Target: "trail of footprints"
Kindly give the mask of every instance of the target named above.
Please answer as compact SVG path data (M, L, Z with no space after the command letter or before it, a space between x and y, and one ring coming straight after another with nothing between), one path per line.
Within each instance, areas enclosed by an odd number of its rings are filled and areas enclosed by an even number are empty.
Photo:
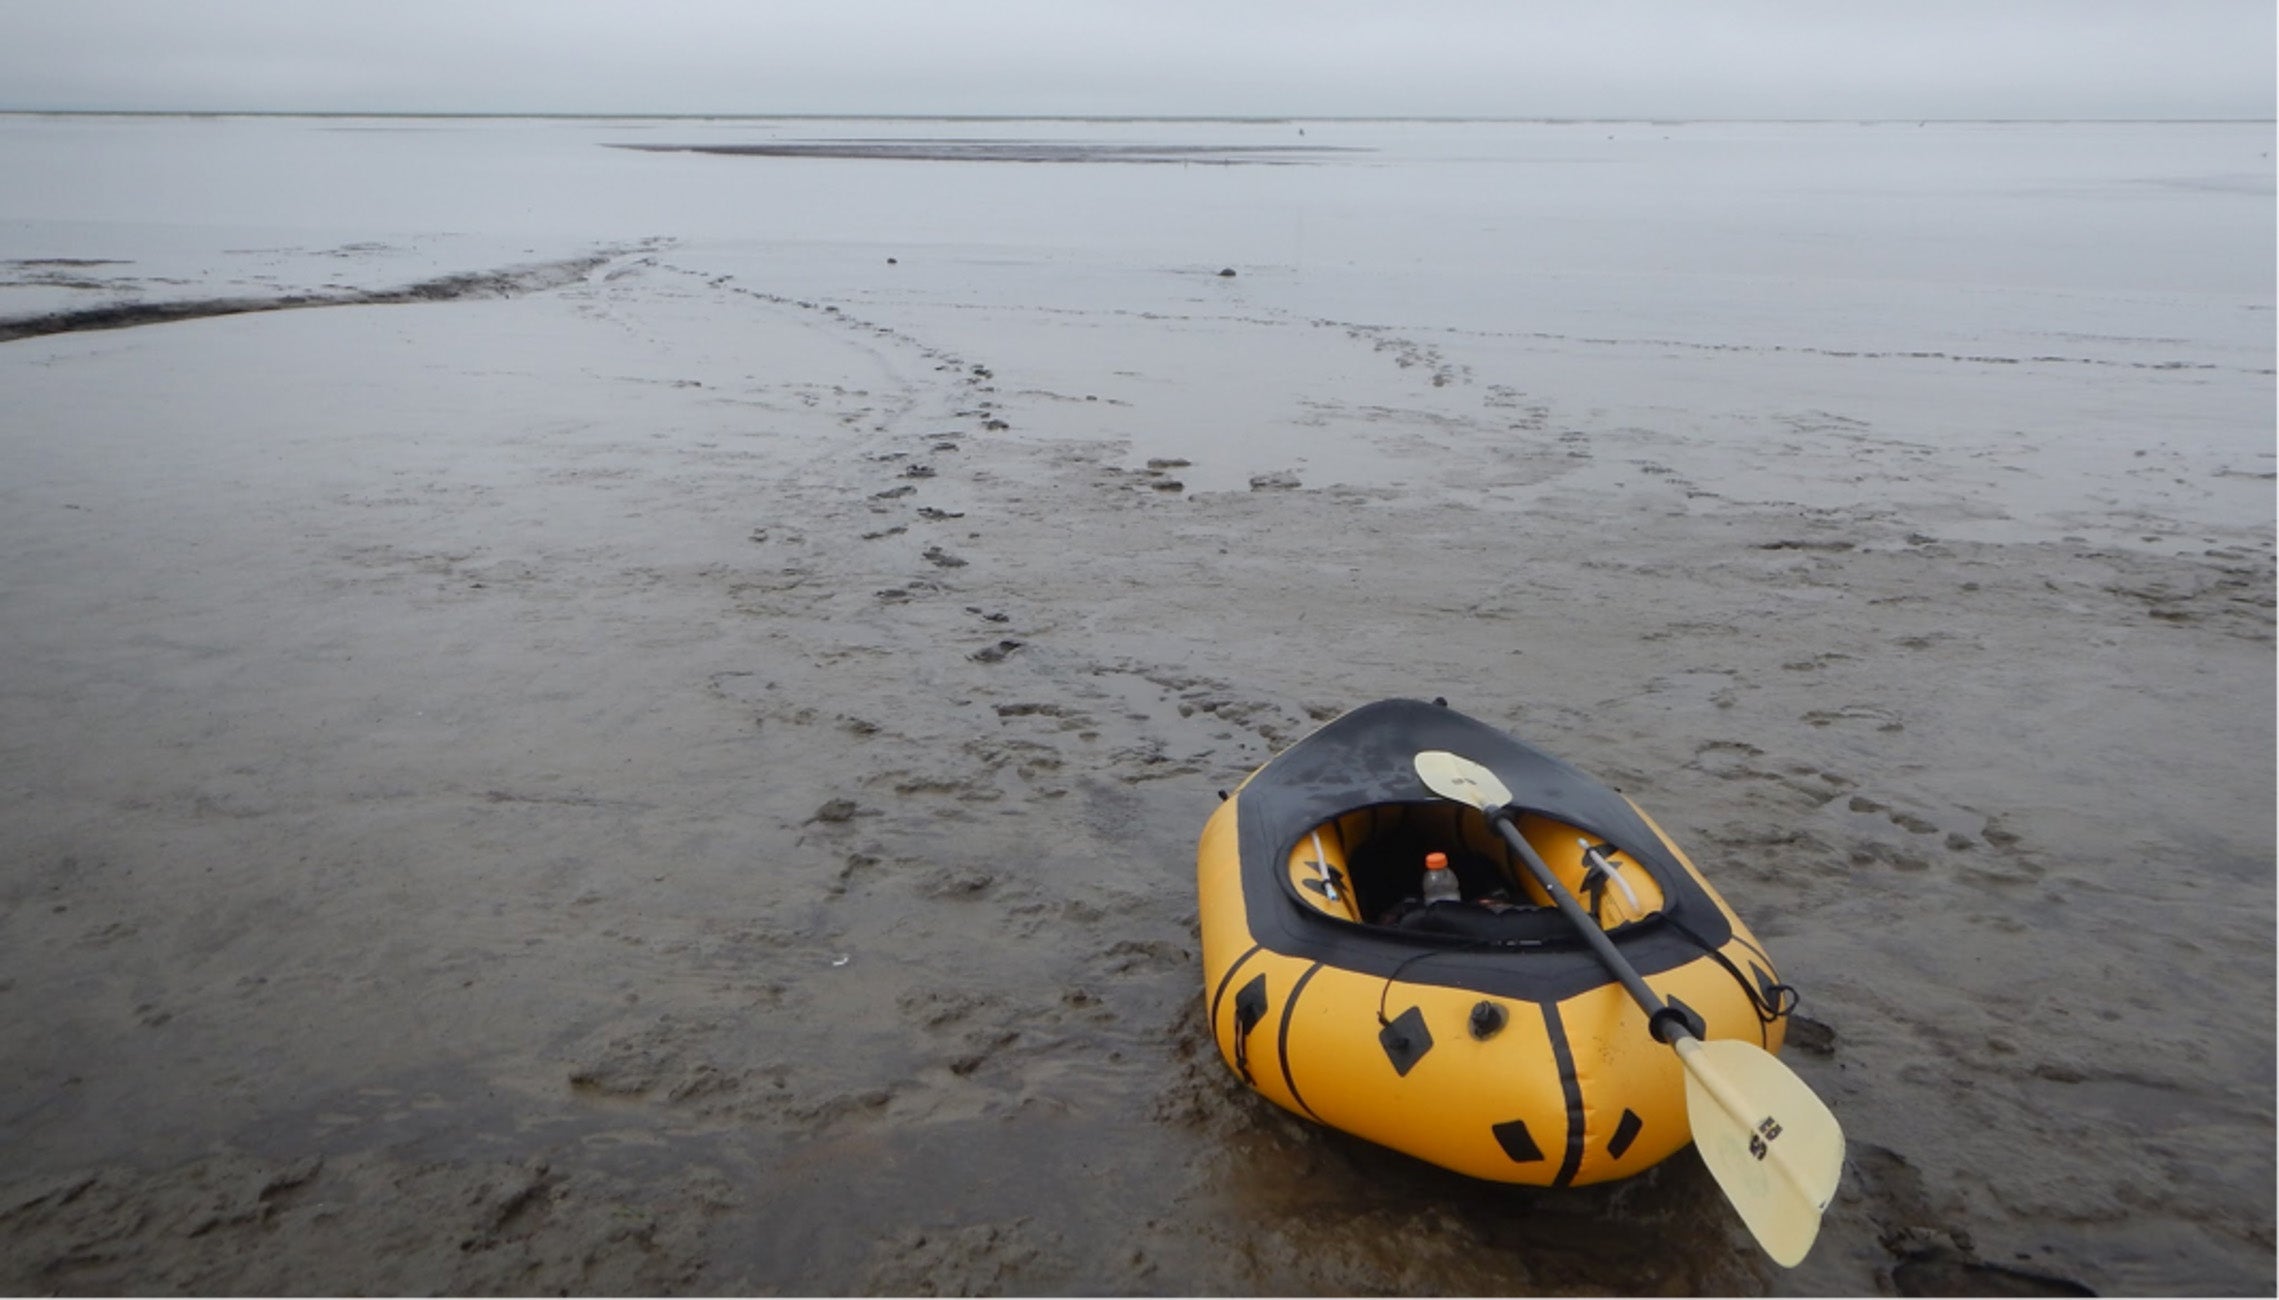
M814 1037L830 1035L818 1022L845 1023L814 1006L823 998L796 985L772 984L765 1004L788 1033L754 1034L751 1008L663 1014L620 1025L596 1035L576 1052L566 1080L573 1093L594 1103L662 1106L697 1124L768 1125L806 1135L820 1134L890 1116L917 1120L934 1111L979 1108L985 1113L1014 1110L1031 1100L1032 1067L1049 1059L1111 1066L1134 1052L1171 1053L1189 1018L1182 1002L1176 1015L1134 1017L1119 1008L1121 982L1181 980L1193 965L1194 953L1184 941L1131 937L1110 942L1084 960L1065 983L1006 991L999 987L940 983L899 989L888 1007L866 1010L862 1033L876 1035L895 1025L918 1041L896 1077L852 1077ZM1042 925L1098 925L1107 913L1078 901L1032 900L1009 908L1015 935Z
M1044 960L1069 966L1038 982L989 972L928 981L924 956L886 976L892 1012L866 1022L874 1032L895 1023L925 1046L900 1078L852 1085L842 1072L803 1068L796 1053L754 1042L747 1006L624 1022L588 1043L568 1077L573 1091L595 1102L666 1105L699 1122L763 1122L812 1133L864 1122L905 1122L961 1107L1013 1108L1029 1101L1041 1059L1111 1065L1131 1052L1168 1053L1188 1011L1183 995L1194 964L1191 907L1152 898L1134 915L1051 876L1010 876L986 858L958 851L956 828L1084 792L1098 806L1108 788L1137 789L1168 781L1219 786L1336 711L1247 698L1224 682L1146 662L1099 662L1030 628L977 547L986 482L967 473L959 455L973 442L1010 429L989 367L831 307L733 286L721 276L706 287L806 313L864 345L924 359L935 376L882 395L843 388L813 395L851 431L851 457L870 481L787 499L786 518L754 525L748 539L779 563L735 577L728 591L738 611L768 622L766 637L816 663L859 653L923 656L924 674L985 709L983 729L951 743L909 734L890 708L814 699L792 705L761 668L714 673L706 689L761 730L792 727L800 751L845 756L846 790L820 802L793 834L818 865L811 932L773 961L766 1010L796 1038L820 1031L822 1000L847 996L805 972L840 935L880 924L879 894L900 894L929 908L987 908L986 921L943 921L943 934L980 926L1010 942L1051 934ZM1161 494L1170 464L1138 476L1095 475L1103 490ZM849 646L847 614L860 608L887 621L876 645ZM883 587L846 579L879 572L882 562L909 566Z
M929 490L958 479L957 456L971 440L1009 430L990 367L827 304L736 286L728 276L707 277L707 287L826 317L825 324L922 358L941 379L932 400L915 390L840 415L845 424L869 420L868 432L892 435L897 424L925 424L925 430L859 454L886 474L863 491L863 503L874 524L856 534L862 543L898 543L911 547L917 565L909 575L870 594L878 608L962 600L991 584L958 545L981 538L967 512L928 500ZM1020 720L1091 744L1103 735L1093 712L1116 708L1127 722L1154 723L1167 703L1180 719L1230 724L1260 743L1279 748L1301 732L1306 720L1273 703L1236 699L1225 684L1136 662L1074 666L1056 664L1049 685L1076 698L1010 702L996 706L1000 720ZM1216 726L1209 737L1146 738L1105 755L1111 778L1130 783L1195 776L1205 771L1227 730ZM961 647L964 659L985 667L1007 664L1037 647L1006 608L961 602L974 633ZM1016 741L970 741L957 757L959 767L1012 773L1028 784L1047 783L1063 763L1053 745ZM771 576L745 578L731 588L742 610L757 615L797 613L793 602L776 599L796 592L812 596L828 585L811 567L793 565ZM918 777L898 780L897 794L928 793L994 799L1004 795L969 782L934 782ZM751 541L813 547L819 541L803 531L756 526ZM1160 461L1139 476L1138 490L1157 492L1178 486L1164 477L1177 463ZM925 419L916 413L926 404L951 410L947 419ZM1313 707L1305 713L1318 722L1329 713Z
M1742 741L1718 740L1698 746L1691 766L1716 778L1750 784L1737 801L1741 807L1763 809L1763 818L1728 822L1705 832L1706 839L1729 852L1734 863L1786 885L1809 889L1843 877L1828 870L1834 864L1919 874L1940 866L1984 884L2021 884L2041 879L2047 869L1997 815L1970 808L1916 809L1860 791L1856 780L1805 762L1769 763L1762 748Z

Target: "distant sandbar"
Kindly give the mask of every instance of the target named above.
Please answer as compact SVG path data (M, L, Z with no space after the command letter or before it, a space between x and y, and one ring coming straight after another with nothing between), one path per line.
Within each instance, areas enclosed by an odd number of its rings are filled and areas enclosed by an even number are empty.
M1201 163L1219 165L1290 165L1310 161L1309 155L1366 151L1332 146L1250 146L1131 144L1005 140L924 139L881 139L743 144L684 144L622 143L609 147L652 152L687 152L764 157L1049 163Z

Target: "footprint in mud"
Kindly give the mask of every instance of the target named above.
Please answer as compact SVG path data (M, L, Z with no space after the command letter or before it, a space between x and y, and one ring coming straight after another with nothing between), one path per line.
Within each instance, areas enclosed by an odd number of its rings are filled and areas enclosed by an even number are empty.
M1040 1231L1024 1216L1004 1222L905 1230L883 1240L873 1250L861 1290L871 1294L928 1295L993 1295L1038 1289L1027 1279L1040 1262L1067 1258L1067 1250L1057 1235Z
M2008 849L2020 843L2020 837L2002 826L1995 817L1989 816L1985 820L1982 835L1987 843L1999 849Z
M1001 1006L1003 1000L997 996L940 989L920 989L903 993L897 999L897 1008L906 1020L926 1030L940 1029L966 1021L985 1011L991 1011Z
M1719 709L1733 709L1743 692L1755 688L1737 671L1723 667L1691 670L1656 677L1646 682L1642 694L1657 697L1657 702L1667 707L1690 710L1704 704Z
M1022 1031L1010 1028L975 1028L964 1035L964 1049L947 1064L950 1072L962 1078L973 1075L998 1054L1021 1041Z
M1125 784L1136 784L1169 779L1178 779L1201 774L1206 769L1197 761L1176 759L1166 752L1162 742L1150 740L1137 745L1123 747L1108 754L1102 767L1103 773Z
M635 1103L680 1108L697 1115L740 1122L788 1123L810 1133L845 1121L875 1118L890 1106L898 1094L894 1087L845 1088L838 1079L802 1078L792 1063L738 1060L751 1046L745 1026L679 1020L669 1015L652 1024L612 1036L568 1072L572 1094L596 1103Z
M882 589L873 594L881 604L898 604L907 603L920 597L940 594L947 589L943 583L930 578L918 577L907 580L902 586Z
M896 1003L905 1020L928 1033L948 1038L946 1068L961 1079L975 1074L996 1055L1022 1041L1023 1034L1016 1021L1032 1018L1008 1008L1002 997L948 990L922 990L904 994Z
M864 779L867 785L888 784L899 801L927 797L938 797L948 801L948 807L936 815L952 815L964 805L999 801L1005 794L990 780L968 771L947 774L915 772L908 769L895 769L877 773Z
M1223 683L1200 679L1186 679L1158 674L1142 674L1146 680L1178 695L1176 709L1181 719L1203 714L1250 732L1273 751L1284 748L1306 729L1289 711L1271 702L1238 698Z
M1936 824L1914 813L1896 809L1862 795L1854 795L1847 804L1850 811L1857 813L1883 813L1892 823L1913 834L1932 834L1940 830Z
M476 1190L474 1198L481 1221L477 1234L460 1241L461 1251L492 1250L507 1241L531 1235L531 1220L541 1216L562 1181L545 1160L540 1159L510 1171L494 1182L487 1182Z
M1875 841L1864 841L1854 844L1849 853L1849 861L1854 866L1884 865L1909 874L1928 872L1931 862L1919 855Z
M850 1092L836 1092L818 1101L795 1101L784 1108L784 1115L803 1128L822 1128L847 1119L875 1115L886 1110L892 1103L896 1094L894 1088L874 1087Z
M829 884L826 891L829 896L837 897L845 894L850 886L880 864L882 860L877 854L857 851L849 853L843 858L841 868Z
M1875 706L1854 704L1831 710L1811 710L1801 715L1799 719L1815 727L1827 727L1841 723L1860 722L1873 722L1878 732L1891 733L1905 731L1903 723L1890 711Z
M1106 912L1098 906L1080 899L1055 902L1042 900L1019 902L1006 908L1006 917L1011 933L1018 937L1027 937L1047 929L1064 935L1073 930L1097 925L1106 918Z
M1988 885L2029 884L2047 875L2047 868L2030 853L2016 849L2019 837L2003 828L1995 817L1978 815L1966 807L1959 811L1982 817L1976 837L1960 829L1946 829L1930 819L1857 793L1845 802L1849 813L1878 818L1910 836L1940 836L1939 847L1952 857L1942 861L1958 878ZM1928 871L1935 862L1917 851L1912 840L1896 844L1887 841L1871 830L1855 836L1849 846L1849 859L1854 866L1884 865L1906 872Z
M1127 939L1118 941L1107 948L1098 959L1104 973L1113 976L1159 972L1192 966L1196 955L1184 947L1164 941Z
M936 899L953 900L978 898L996 884L996 877L988 872L972 868L943 867L930 874L917 885L920 892Z
M1742 797L1750 802L1765 801L1801 812L1820 809L1856 783L1843 775L1807 764L1789 763L1777 769L1759 761L1767 757L1761 748L1745 742L1718 740L1699 745L1689 766L1721 780L1753 782L1753 788L1744 791Z
M1016 702L994 706L999 719L1038 719L1052 722L1054 730L1065 732L1088 732L1097 727L1097 721L1092 715L1056 704L1043 702Z
M1035 782L1059 772L1066 764L1059 750L1050 745L1031 740L1000 736L971 740L962 745L961 750L972 758L985 770L993 773L1011 770L1024 781Z
M820 805L807 820L807 824L844 824L864 815L876 815L875 811L865 809L849 798L840 797L831 799Z
M670 1103L681 1103L739 1089L744 1081L695 1050L698 1040L715 1031L715 1026L692 1024L667 1015L651 1026L612 1037L566 1076L572 1092L583 1097L623 1101L660 1100ZM781 1067L771 1072L775 1088L783 1087Z

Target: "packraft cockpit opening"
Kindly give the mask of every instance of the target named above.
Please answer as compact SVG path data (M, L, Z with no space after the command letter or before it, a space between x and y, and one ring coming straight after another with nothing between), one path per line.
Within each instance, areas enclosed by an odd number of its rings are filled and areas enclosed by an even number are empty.
M1478 809L1441 801L1378 804L1348 812L1303 834L1287 855L1288 882L1300 902L1325 915L1364 926L1490 939L1561 933L1550 900ZM1663 888L1646 866L1599 837L1541 814L1523 813L1516 823L1534 850L1605 929L1613 930L1657 914L1664 904ZM1422 887L1427 856L1442 854L1459 887L1461 902L1425 904Z

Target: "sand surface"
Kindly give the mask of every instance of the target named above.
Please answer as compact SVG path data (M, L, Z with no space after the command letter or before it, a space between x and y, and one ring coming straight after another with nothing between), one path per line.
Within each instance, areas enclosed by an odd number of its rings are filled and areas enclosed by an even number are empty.
M1638 312L1634 275L1538 268L1479 287L1464 266L1322 257L1323 223L1368 223L1382 180L1327 208L1322 167L1072 166L606 150L640 131L586 129L562 155L617 174L801 192L826 215L894 198L914 234L737 238L731 214L533 217L234 245L235 227L106 229L36 213L5 224L20 334L0 354L0 1289L37 1292L2258 1293L2273 1288L2273 466L2269 267L2227 288L2184 248L2161 286L1888 282L1671 275L1667 315ZM1789 1060L1843 1119L1852 1159L1815 1254L1793 1273L1764 1262L1690 1153L1628 1184L1552 1193L1481 1186L1302 1123L1244 1091L1203 1032L1191 855L1217 791L1339 711L1388 695L1441 696L1625 788L1700 860L1805 996ZM1222 245L1089 258L1076 243L964 244L991 203L1073 187L1302 185L1314 261L1247 259ZM278 307L31 329L56 314L261 297ZM2270 225L2269 161L2256 186L2187 196ZM10 146L44 158L53 122Z

